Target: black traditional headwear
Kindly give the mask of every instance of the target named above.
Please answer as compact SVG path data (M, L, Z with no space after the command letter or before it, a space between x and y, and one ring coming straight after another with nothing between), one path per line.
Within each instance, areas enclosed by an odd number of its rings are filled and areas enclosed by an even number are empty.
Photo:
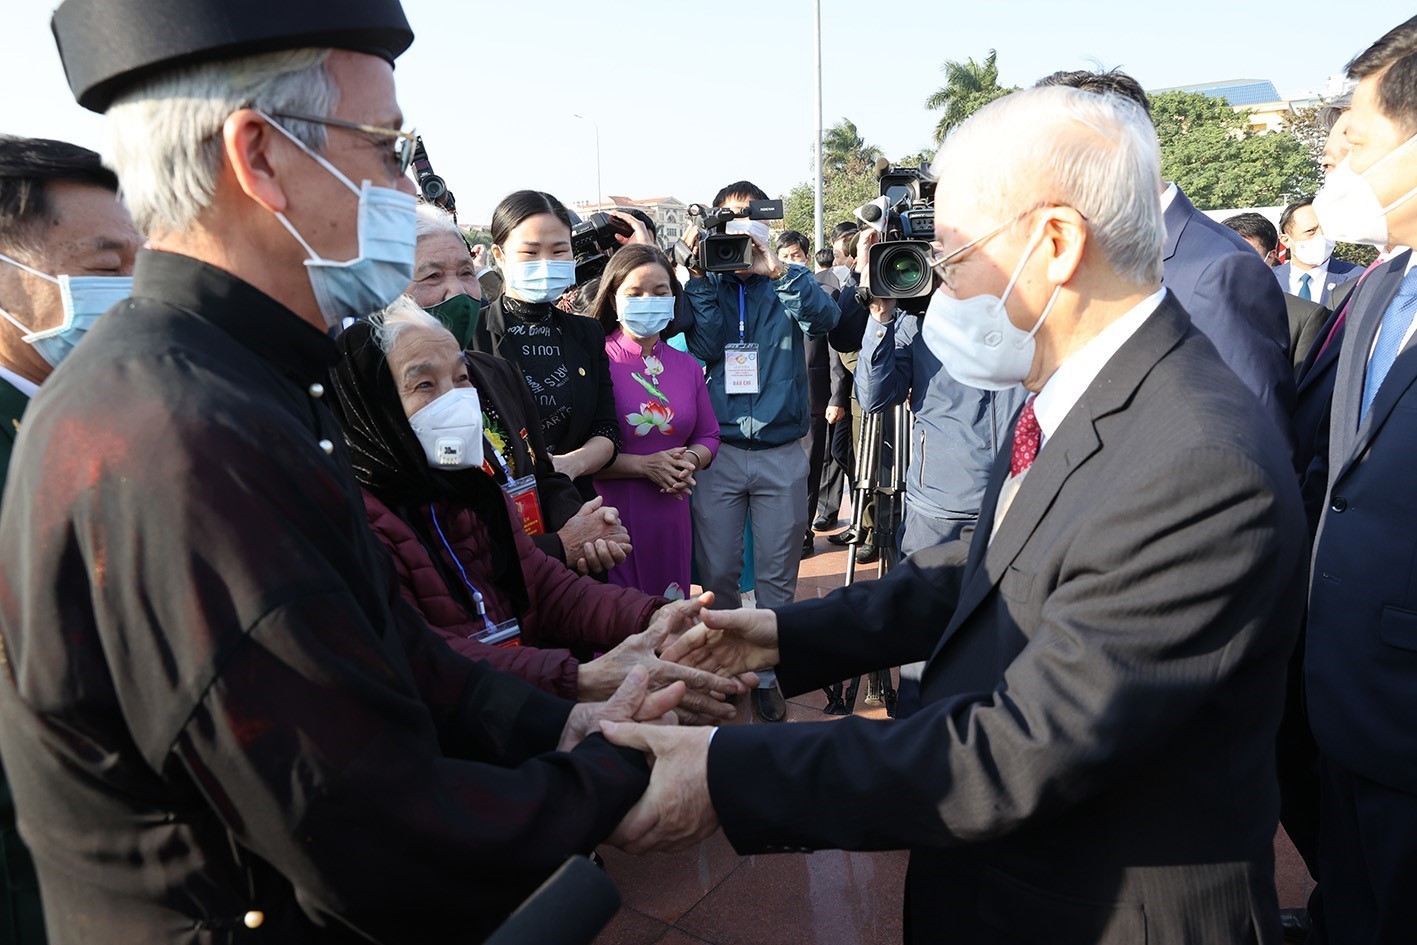
M375 341L373 324L360 319L335 339L340 358L330 373L333 395L329 405L345 434L356 479L414 529L443 574L445 584L456 593L463 586L460 578L444 569L439 539L428 533L419 507L441 499L470 507L488 531L494 580L520 614L527 606L525 579L517 553L509 510L500 485L482 469L451 471L433 469L403 410L386 357Z
M71 89L80 106L103 113L117 96L137 81L180 66L299 48L343 49L382 57L391 63L412 44L413 34L397 0L190 0L65 0L53 16L52 27Z

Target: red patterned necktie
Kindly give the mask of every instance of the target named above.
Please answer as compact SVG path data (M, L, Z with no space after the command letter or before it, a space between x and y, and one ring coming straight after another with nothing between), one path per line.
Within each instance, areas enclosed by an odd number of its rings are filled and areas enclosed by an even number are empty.
M1029 396L1019 415L1015 427L1012 447L1010 471L1012 476L1017 476L1029 469L1034 462L1040 446L1041 430L1035 414L1034 406L1035 396Z

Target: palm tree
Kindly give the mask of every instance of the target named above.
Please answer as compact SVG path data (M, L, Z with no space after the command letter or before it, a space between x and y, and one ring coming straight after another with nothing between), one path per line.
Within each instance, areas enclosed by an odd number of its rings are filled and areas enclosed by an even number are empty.
M879 148L869 144L861 137L855 124L848 119L844 118L826 131L823 138L823 173L839 172L856 163L869 164L882 154Z
M1014 90L999 86L995 50L991 49L983 62L978 64L972 57L964 62L946 61L941 68L946 77L946 83L927 99L925 105L929 110L943 110L943 114L936 126L935 139L937 143L942 142L946 135L984 105Z

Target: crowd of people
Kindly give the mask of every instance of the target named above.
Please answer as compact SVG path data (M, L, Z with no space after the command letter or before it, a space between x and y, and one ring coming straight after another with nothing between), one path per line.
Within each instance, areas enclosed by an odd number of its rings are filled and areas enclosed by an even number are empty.
M566 858L608 842L632 852L681 849L721 828L739 852L912 849L904 925L909 942L1414 942L1417 925L1403 893L1417 883L1417 609L1408 456L1417 378L1417 17L1397 26L1347 64L1354 91L1329 108L1324 187L1269 218L1251 211L1214 223L1163 177L1142 84L1123 72L1057 72L984 108L948 136L935 163L934 290L922 315L872 292L869 262L879 229L843 222L819 248L803 233L740 219L752 261L739 271L700 271L693 228L671 257L646 216L616 212L618 245L593 281L578 280L573 213L551 193L522 189L498 204L484 250L440 207L417 199L392 65L414 40L397 0L316 1L286 30L212 0L65 0L53 25L75 100L107 117L105 155L52 139L0 136L0 561L0 943L483 940ZM894 721L713 727L743 711L781 723L788 695L900 666L903 698ZM866 507L837 532L864 419L904 405L912 421L887 448L906 470L900 526ZM895 563L886 576L795 604L799 565L817 533ZM1307 909L1279 914L1271 844L1280 821L1318 883ZM740 213L769 194L737 179L712 204ZM1367 267L1335 258L1338 241L1378 247ZM188 27L154 38L147 2Z

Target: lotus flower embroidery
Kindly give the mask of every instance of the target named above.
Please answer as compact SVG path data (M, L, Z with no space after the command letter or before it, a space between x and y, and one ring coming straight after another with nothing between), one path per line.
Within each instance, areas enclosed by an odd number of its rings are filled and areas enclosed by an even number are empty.
M673 433L672 422L674 415L672 408L655 403L642 403L638 413L632 413L627 416L627 422L634 427L635 436L645 436L653 429L658 429L661 433L668 434Z

